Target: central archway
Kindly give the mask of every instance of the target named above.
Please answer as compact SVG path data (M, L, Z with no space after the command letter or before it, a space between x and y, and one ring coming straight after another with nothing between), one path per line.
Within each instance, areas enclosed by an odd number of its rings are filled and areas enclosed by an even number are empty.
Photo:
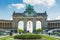
M27 25L26 23L27 27L27 33L29 31L31 34L33 31L33 22L31 21L27 21ZM18 29L20 29L24 30L24 21L19 21L18 24Z
M33 32L33 25L32 21L28 21L27 24L27 31L32 32Z

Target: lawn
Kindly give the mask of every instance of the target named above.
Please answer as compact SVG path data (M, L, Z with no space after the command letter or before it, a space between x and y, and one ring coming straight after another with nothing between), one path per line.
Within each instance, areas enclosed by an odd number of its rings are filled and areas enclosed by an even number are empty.
M41 40L60 40L60 38L50 37L52 36L43 35L39 34L41 35ZM14 40L14 36L8 36L6 37L0 38L0 40Z
M45 35L41 35L42 39L43 40L60 40L60 38L57 38Z
M14 40L14 36L8 36L6 37L0 38L0 40Z

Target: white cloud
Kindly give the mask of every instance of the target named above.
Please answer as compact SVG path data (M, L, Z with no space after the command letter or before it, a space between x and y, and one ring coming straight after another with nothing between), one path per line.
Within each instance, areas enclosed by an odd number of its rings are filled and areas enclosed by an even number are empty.
M54 0L49 0L47 1L46 2L49 7L50 7L54 5L56 1Z
M23 3L34 5L41 5L51 7L55 4L56 1L54 0L23 0Z
M25 4L12 4L8 6L11 7L16 7L18 9L24 8L25 6Z
M13 20L11 16L10 20Z
M52 20L49 18L47 18L47 20Z
M55 19L60 20L60 16L59 16Z
M23 2L24 4L21 3L20 5L20 3L8 5L10 7L8 8L16 7L18 9L24 8L25 6L25 4L37 5L40 5L45 6L49 8L53 6L56 2L56 0L23 0Z

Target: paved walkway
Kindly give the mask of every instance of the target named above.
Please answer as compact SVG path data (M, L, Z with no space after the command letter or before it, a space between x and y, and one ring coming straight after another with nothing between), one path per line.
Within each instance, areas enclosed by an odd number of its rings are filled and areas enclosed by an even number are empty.
M6 37L11 35L2 35L4 36L0 36L0 38ZM19 34L17 33L15 34L13 34L13 36Z
M53 30L49 30L48 33L53 33L53 31L60 31L60 29L51 29Z
M45 34L41 34L41 35L52 36L50 37L60 38L60 36L52 35Z
M0 36L0 38L10 36L8 35L3 35L5 36Z

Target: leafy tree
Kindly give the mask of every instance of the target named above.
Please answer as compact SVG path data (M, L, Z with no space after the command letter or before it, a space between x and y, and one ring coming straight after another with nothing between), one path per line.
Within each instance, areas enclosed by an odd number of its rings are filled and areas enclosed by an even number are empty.
M58 35L60 33L58 32L54 32L55 35Z
M18 29L19 34L23 32L23 30L22 29Z
M37 34L38 33L41 33L43 31L41 30L43 29L40 28L36 29Z

